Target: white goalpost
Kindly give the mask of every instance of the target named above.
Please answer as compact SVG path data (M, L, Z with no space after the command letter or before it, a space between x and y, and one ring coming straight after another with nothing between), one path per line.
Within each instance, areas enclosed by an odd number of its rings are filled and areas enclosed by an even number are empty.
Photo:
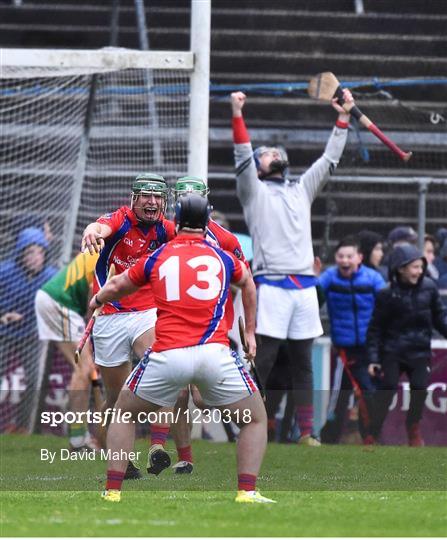
M192 0L191 19L191 51L141 51L110 47L92 50L0 49L0 237L0 273L7 263L18 263L21 270L24 264L16 245L20 232L30 228L42 230L48 244L45 265L58 268L67 263L79 248L80 236L84 227L98 216L128 203L132 179L141 171L162 174L170 184L179 176L190 174L207 177L208 147L209 56L210 1ZM37 339L32 296L17 294L19 276L11 275L0 286L0 317L11 312L19 313L22 320L0 324L0 430L29 430L32 425L44 370L44 347Z

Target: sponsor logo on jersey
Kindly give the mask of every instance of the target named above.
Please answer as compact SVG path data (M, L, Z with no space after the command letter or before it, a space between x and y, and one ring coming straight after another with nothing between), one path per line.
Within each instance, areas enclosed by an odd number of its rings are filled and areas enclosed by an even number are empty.
M129 256L127 257L127 261L124 261L116 255L113 256L113 261L114 263L123 267L127 269L131 267L137 262L138 258L136 258Z

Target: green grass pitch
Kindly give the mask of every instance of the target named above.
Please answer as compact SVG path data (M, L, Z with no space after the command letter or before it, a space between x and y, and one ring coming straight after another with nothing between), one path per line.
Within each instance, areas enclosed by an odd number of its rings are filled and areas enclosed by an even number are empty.
M125 482L120 504L104 503L98 493L103 489L106 465L104 461L80 462L55 460L53 464L40 461L40 448L56 451L65 447L66 439L48 436L31 436L5 435L0 438L1 462L1 536L381 536L445 536L447 532L447 498L446 493L447 451L443 448L324 446L320 448L306 448L293 445L269 445L258 484L262 493L277 500L277 505L238 505L233 502L235 491L235 444L194 441L195 470L191 476L174 476L171 470L164 471L158 478L145 475L143 480ZM147 442L139 440L136 449L142 452L140 466L145 467ZM175 454L172 442L167 443L174 462Z

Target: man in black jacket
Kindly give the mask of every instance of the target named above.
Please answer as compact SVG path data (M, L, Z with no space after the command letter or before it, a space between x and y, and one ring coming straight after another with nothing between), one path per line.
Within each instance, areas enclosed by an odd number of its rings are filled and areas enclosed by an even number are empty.
M427 263L421 252L415 247L409 244L403 244L395 248L390 257L389 270L390 285L378 293L374 311L367 334L367 350L370 374L381 377L382 390L377 393L371 429L372 441L378 438L394 394L397 389L400 373L405 372L409 378L411 394L410 405L406 420L406 425L410 446L423 446L424 442L421 435L419 425L421 419L430 376L431 340L433 327L447 338L447 311L443 306L438 290L433 281L425 276Z

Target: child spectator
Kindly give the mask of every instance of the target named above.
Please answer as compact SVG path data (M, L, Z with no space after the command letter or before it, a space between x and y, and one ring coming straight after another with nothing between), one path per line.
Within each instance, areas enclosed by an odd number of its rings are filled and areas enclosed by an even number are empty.
M447 290L447 228L441 228L437 230L436 235L435 235L438 242L439 247L439 251L434 261L434 265L438 271L439 275L438 280L438 287L443 290Z
M381 390L376 393L371 430L372 439L377 440L394 394L397 390L400 373L406 373L409 379L411 393L410 404L406 420L406 426L410 446L424 446L420 430L420 424L430 376L431 340L433 327L447 338L447 311L443 306L438 290L434 282L425 276L427 261L416 247L405 243L395 248L390 257L390 285L379 292L367 336L368 370L371 375L381 375Z
M371 395L375 389L368 372L368 365L365 346L367 329L373 310L377 293L386 283L378 272L362 264L362 256L359 251L359 241L351 236L342 240L338 245L335 252L336 265L326 270L318 279L326 300L331 329L331 338L339 359L339 365L343 372L341 377L335 377L333 391L335 396L338 392L336 404L320 434L323 443L336 443L340 440L345 420L349 399L353 389L359 400L360 413L359 418L359 430L364 440L368 433Z
M391 230L388 236L388 242L391 248L393 248L397 246L405 243L409 243L413 245L417 245L418 237L416 231L410 226L398 226Z
M377 271L381 274L385 281L387 280L387 268L381 264L384 256L383 243L382 237L377 233L367 230L362 230L357 235L359 242L359 250L363 257L362 264Z
M424 237L424 250L423 254L427 262L427 269L426 273L428 277L432 278L436 282L439 278L439 272L434 263L437 244L435 237L431 235L427 234Z

